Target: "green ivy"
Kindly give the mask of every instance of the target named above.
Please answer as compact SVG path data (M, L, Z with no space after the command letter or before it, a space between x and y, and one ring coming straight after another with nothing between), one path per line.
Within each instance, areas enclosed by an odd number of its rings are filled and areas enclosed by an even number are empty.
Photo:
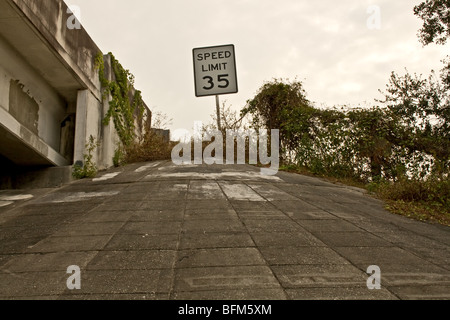
M250 114L253 128L280 129L282 150L280 150L281 162L286 165L294 164L299 167L306 168L315 174L355 180L364 183L386 181L395 182L408 177L423 181L434 175L442 180L448 178L450 159L449 129L448 94L437 89L437 85L429 79L424 89L419 80L411 77L401 78L396 76L392 78L388 91L388 105L384 107L358 108L341 107L337 108L319 109L307 100L302 83L297 81L292 82L276 79L263 85L255 97L248 101L247 107L241 111L242 115ZM406 97L418 97L422 103L405 105ZM430 104L426 98L432 95L435 100ZM408 95L403 94L402 88L408 88Z
M134 89L134 77L130 72L122 66L112 53L107 54L111 57L111 65L114 79L110 82L105 76L105 64L103 55L100 51L95 58L95 69L98 70L100 82L104 91L103 96L104 101L108 96L112 97L109 103L109 109L103 121L103 125L108 125L112 119L122 144L126 147L130 145L136 138L135 113L137 118L138 123L142 126L143 119L145 111L145 105L143 101L141 91Z

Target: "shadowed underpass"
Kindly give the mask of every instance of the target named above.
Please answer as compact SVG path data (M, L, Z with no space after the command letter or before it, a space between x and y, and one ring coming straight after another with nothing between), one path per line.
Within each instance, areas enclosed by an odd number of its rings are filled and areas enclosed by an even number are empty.
M450 229L444 226L427 224L391 214L383 209L383 203L364 194L361 190L335 185L319 179L282 172L273 177L261 175L258 168L244 165L216 166L175 166L170 162L155 162L131 165L102 173L95 179L78 181L59 189L0 191L0 299L293 299L450 299ZM79 266L81 273L81 290L68 290L67 283L69 266ZM369 290L367 268L374 265L381 269L381 290Z

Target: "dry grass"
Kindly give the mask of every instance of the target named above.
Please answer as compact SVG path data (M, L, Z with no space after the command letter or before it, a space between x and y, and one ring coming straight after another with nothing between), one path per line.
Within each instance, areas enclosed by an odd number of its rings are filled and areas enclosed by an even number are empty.
M437 180L421 181L409 180L399 181L395 183L389 183L367 184L347 178L341 178L315 175L306 168L301 168L294 166L286 166L279 169L284 171L311 176L324 178L333 183L340 183L351 186L365 188L374 196L382 200L386 203L386 209L395 214L401 215L416 220L433 223L438 223L446 226L450 226L450 182L447 180Z
M437 223L447 226L450 226L450 213L449 209L437 203L418 202L410 201L409 202L401 200L385 200L387 204L386 209L393 213L417 220L426 222Z

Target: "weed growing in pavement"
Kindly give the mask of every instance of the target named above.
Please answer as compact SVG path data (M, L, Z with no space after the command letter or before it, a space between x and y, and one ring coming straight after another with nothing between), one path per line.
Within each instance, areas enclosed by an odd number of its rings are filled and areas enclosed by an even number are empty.
M98 171L97 167L93 159L94 152L99 144L91 134L89 141L86 145L87 154L84 154L84 163L81 164L77 163L73 166L73 170L72 174L74 178L78 179L91 178L96 176Z

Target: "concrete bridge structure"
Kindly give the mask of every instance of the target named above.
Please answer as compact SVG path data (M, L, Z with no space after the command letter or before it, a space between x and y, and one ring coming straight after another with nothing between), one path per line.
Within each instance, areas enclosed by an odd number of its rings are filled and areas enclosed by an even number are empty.
M119 139L113 123L105 126L102 122L109 108L108 99L104 101L98 73L94 65L95 58L101 51L82 26L78 28L69 28L67 21L74 17L63 0L36 1L32 0L0 0L0 178L0 187L11 188L37 178L45 171L45 175L56 176L56 180L69 179L71 165L83 160L83 156L86 152L86 143L91 135L100 143L93 158L99 169L104 169L112 166L114 153ZM105 74L111 79L113 73L108 59L110 55L105 55ZM146 118L151 120L151 113L146 106ZM52 173L41 169L50 167L59 169L52 169ZM40 172L37 175L30 172Z

